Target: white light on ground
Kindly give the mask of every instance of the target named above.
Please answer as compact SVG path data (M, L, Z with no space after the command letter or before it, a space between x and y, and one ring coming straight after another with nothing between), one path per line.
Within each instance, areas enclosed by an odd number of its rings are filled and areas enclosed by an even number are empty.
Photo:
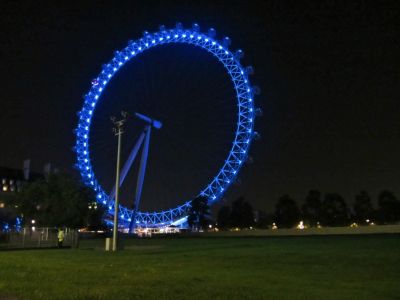
M299 229L303 230L305 228L304 223L303 221L300 221L296 228Z

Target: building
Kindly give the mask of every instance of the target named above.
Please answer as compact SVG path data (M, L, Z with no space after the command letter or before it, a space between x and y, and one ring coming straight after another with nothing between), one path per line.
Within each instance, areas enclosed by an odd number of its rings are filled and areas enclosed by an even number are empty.
M26 182L33 181L37 179L44 178L43 174L35 172L30 172L29 168L24 168L24 170L20 169L14 169L6 167L0 167L0 209L6 207L6 203L10 203L15 195L21 188L23 183Z

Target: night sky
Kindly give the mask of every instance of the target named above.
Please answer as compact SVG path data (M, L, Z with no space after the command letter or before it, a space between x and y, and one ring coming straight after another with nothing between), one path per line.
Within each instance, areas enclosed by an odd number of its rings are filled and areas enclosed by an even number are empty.
M172 28L178 20L187 28L196 21L204 32L214 26L219 38L229 36L232 40L231 49L244 49L245 55L241 63L254 66L255 73L250 80L263 91L256 99L256 106L262 108L264 115L256 120L256 129L261 135L261 139L253 143L250 152L252 162L245 165L237 181L226 195L225 203L242 194L257 208L271 211L280 195L289 194L301 203L309 189L318 189L322 192L339 192L350 204L357 192L365 188L374 199L382 189L388 189L400 196L400 91L400 3L382 1L325 1L217 1L213 4L185 2L147 1L133 3L110 1L106 3L82 1L60 3L37 1L0 1L0 74L1 78L0 103L0 166L21 168L23 159L31 158L33 170L41 171L47 162L76 176L73 131L77 124L77 114L83 103L82 96L89 90L91 81L101 70L101 66L112 58L114 51L124 48L128 41L140 38L145 30L156 31L161 23ZM236 109L232 85L222 66L209 53L190 46L169 45L154 49L129 62L109 84L96 109L91 130L90 145L96 175L105 188L110 188L114 179L116 142L109 117L124 109L148 114L164 123L162 130L153 131L141 209L154 210L174 206L195 195L216 173L226 157L232 141ZM128 126L124 138L123 156L127 156L144 124L133 120ZM132 172L123 191L125 205L131 205L135 176Z

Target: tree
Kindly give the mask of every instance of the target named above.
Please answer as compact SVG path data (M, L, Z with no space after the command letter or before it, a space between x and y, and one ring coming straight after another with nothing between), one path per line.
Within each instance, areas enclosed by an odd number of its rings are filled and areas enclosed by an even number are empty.
M400 203L392 192L385 190L379 194L378 199L378 217L380 222L383 223L394 223L400 221Z
M339 194L335 193L326 194L322 203L322 224L326 226L345 226L348 221L348 214L346 202L344 200Z
M357 196L356 194L354 205L353 203L354 219L359 223L366 223L366 220L372 218L374 211L374 210L372 206L371 200L367 192L365 191L361 191Z
M95 201L95 196L92 190L84 186L71 177L65 174L53 174L49 176L48 180L40 179L31 183L27 183L23 185L21 192L17 193L16 200L17 210L23 217L25 224L33 219L36 221L37 226L65 226L73 228L88 226L89 204Z
M191 208L189 209L188 220L189 227L195 230L204 229L208 226L209 222L209 211L208 198L204 196L199 196L192 200L191 204Z
M106 224L103 221L104 217L106 213L106 209L104 206L100 205L99 206L96 202L92 202L94 203L89 204L89 210L87 218L87 228L90 230L95 230L93 231L102 230L106 230L107 228Z
M273 222L274 218L273 214L269 214L264 211L260 210L258 210L257 213L258 214L256 219L255 226L256 227L260 229L265 229L269 227Z
M317 226L317 224L321 219L321 205L322 207L321 198L321 194L319 191L315 190L310 190L305 200L305 202L302 207L302 212L304 220L307 223L311 226Z
M224 206L219 209L217 217L217 224L219 229L225 230L229 228L230 227L230 223L231 209L229 206Z
M250 203L246 201L244 197L239 197L239 198L235 200L232 204L232 210L230 220L231 218L231 226L241 228L246 228L250 227L254 225L254 218L253 209Z
M300 220L300 211L295 200L294 200L288 195L282 195L284 196L280 197L276 205L275 216L276 222L278 226L278 227L291 228L295 226Z

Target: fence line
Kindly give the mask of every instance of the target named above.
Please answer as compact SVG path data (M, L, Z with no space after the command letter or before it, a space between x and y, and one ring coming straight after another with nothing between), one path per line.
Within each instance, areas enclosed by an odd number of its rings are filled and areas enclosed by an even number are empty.
M217 237L230 236L290 236L329 235L352 235L375 234L400 234L400 225L379 225L369 226L347 227L328 227L316 228L298 229L294 228L286 229L260 229L250 230L230 231L208 232L197 234L200 236L219 236Z
M58 241L58 229L56 228L42 227L44 228L36 228L26 227L19 231L15 231L0 233L0 250L11 249L36 248L46 248L57 247ZM77 245L78 233L74 230L68 228L64 228L64 234L63 247L74 247Z

